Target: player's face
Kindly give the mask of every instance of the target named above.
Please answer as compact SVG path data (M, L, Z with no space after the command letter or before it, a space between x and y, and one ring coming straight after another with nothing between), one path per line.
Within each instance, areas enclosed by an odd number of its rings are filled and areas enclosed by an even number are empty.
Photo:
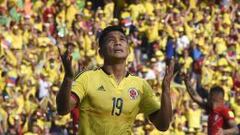
M126 59L129 53L129 49L126 36L122 33L118 31L111 31L113 32L108 33L105 38L104 44L102 50L104 58L108 58Z
M211 105L214 103L219 102L217 103L222 102L224 101L224 98L222 94L212 93L210 92L208 99L208 100Z

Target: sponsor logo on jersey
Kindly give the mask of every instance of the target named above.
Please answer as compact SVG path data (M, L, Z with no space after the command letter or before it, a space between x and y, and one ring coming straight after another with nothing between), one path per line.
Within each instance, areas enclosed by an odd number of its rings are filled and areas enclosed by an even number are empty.
M100 91L106 91L103 86L102 84L97 90Z

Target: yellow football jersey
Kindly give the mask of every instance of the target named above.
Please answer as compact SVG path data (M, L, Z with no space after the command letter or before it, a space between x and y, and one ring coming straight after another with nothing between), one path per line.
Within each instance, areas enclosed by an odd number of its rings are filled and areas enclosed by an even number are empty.
M200 128L201 124L201 118L202 110L200 109L192 110L194 109L189 109L187 113L188 124L189 128Z
M84 72L77 77L73 83L72 92L76 94L80 100L79 110L80 108L79 129L79 134L84 135L95 134L108 135L131 134L131 128L135 119L137 114L142 112L147 116L152 113L156 111L160 108L160 104L156 99L153 91L149 84L145 80L135 76L128 74L118 85L114 77L115 76L106 74L101 68L95 70L91 70Z

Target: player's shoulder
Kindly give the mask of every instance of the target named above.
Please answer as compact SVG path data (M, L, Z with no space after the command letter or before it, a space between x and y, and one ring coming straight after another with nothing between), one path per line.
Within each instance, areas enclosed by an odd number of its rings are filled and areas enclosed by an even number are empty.
M77 79L81 76L83 76L95 74L97 72L99 72L97 71L101 68L95 67L93 68L87 68L82 70L78 72L74 78L75 81Z
M223 114L227 114L230 110L230 108L228 106L224 105L221 106L216 109L217 112Z
M225 106L222 106L221 114L226 117L231 119L235 119L233 118L235 117L233 112L227 105L223 105Z
M227 105L223 105L222 108L223 111L230 111L230 109Z
M137 75L132 73L128 73L128 77L132 79L131 80L139 82L137 83L142 83L146 81L146 80L141 77L137 76Z

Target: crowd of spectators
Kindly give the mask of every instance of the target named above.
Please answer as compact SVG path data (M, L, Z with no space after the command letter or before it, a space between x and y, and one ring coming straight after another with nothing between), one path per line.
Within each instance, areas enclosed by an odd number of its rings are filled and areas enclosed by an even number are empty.
M72 121L71 115L61 116L57 115L55 98L64 75L63 69L57 46L63 50L70 41L74 50L72 54L73 60L73 68L76 74L83 70L99 67L104 63L98 53L98 38L102 29L110 25L121 25L128 36L131 53L128 59L128 68L131 72L148 80L158 96L161 96L161 81L165 73L166 66L165 61L166 57L173 55L176 60L174 80L171 84L171 95L174 112L173 122L167 132L160 132L154 128L152 124L147 121L142 114L137 116L133 129L133 134L140 135L157 135L161 134L168 135L203 135L207 134L207 114L199 108L197 104L193 103L187 93L181 76L182 72L190 72L192 84L202 98L207 98L209 88L214 85L219 85L224 88L226 105L230 107L235 116L237 122L240 123L240 24L240 5L239 0L135 0L131 3L122 3L121 11L118 18L113 18L114 4L112 0L105 0L103 6L96 7L91 1L75 0L0 0L0 7L0 101L0 134L36 135L41 134L47 135L52 134L74 134L77 127Z

